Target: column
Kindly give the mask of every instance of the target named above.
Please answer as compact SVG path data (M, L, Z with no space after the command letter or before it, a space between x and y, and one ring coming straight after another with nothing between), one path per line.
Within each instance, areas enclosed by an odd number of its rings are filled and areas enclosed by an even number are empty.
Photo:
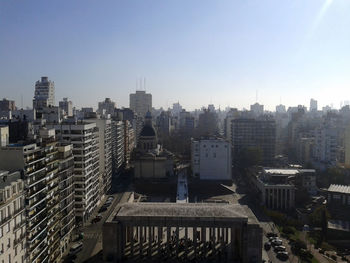
M152 235L151 230L152 232L152 227L148 226L147 229L148 227L148 257L151 257L152 253Z
M197 229L198 228L194 227L191 229L193 230L193 234L194 248L194 254L196 257L197 253Z
M158 226L157 228L158 230L158 241L157 239L158 243L158 254L160 257L161 252L162 238L162 234L163 228Z
M176 226L176 242L175 240L176 244L176 257L178 257L179 251L179 226Z
M166 242L168 253L170 250L170 227L167 227L167 244Z
M231 227L230 232L231 230L231 238L230 236L231 242L231 253L232 259L235 259L236 249L236 243L235 228Z
M185 227L185 253L187 257L188 249L188 229L189 228Z
M143 247L144 239L143 232L144 234L143 230L143 226L140 226L140 234L139 241L140 239L139 244L139 256L142 257L143 255Z
M132 231L131 240L130 250L131 248L131 257L135 256L134 255L134 228L135 227L131 226L130 227Z

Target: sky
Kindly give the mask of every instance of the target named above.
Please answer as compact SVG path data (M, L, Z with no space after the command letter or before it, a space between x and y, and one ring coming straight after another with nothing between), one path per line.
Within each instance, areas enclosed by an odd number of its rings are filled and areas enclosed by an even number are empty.
M176 101L189 110L210 104L223 109L228 106L239 108L248 108L257 101L272 111L280 102L286 106L309 105L310 98L317 99L320 106L331 105L337 109L342 101L350 100L350 0L166 0L109 0L50 0L12 1L0 0L0 96L16 100L17 106L28 106L32 106L35 82L42 76L47 76L56 83L56 103L64 97L71 99L74 106L97 106L97 102L109 96L120 107L129 107L129 94L138 89L145 89L153 95L153 107L169 108ZM138 80L146 78L146 87L140 85Z

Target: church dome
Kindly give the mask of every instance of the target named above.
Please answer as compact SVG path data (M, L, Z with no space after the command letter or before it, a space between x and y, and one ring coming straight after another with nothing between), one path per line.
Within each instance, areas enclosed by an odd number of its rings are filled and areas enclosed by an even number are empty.
M147 137L152 136L156 136L156 134L154 128L151 126L145 125L142 129L140 133L140 136L144 137L145 136Z

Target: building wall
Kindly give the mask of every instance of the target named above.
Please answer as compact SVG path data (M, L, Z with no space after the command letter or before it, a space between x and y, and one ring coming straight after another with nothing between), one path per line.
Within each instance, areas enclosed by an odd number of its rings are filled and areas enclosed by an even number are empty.
M192 140L192 167L194 175L199 175L199 178L203 180L232 180L232 174L231 169L232 165L231 154L231 147L229 142L224 140L216 139L201 139L197 141Z
M25 213L24 190L24 184L20 177L18 171L18 178L16 181L12 181L10 185L4 187L0 187L0 220L1 224L0 233L0 262L26 262L26 217ZM14 176L10 174L9 177Z
M143 118L146 114L148 110L149 112L152 108L152 95L147 93L144 91L136 91L136 93L132 94L130 94L130 109L132 109L138 116L139 117Z
M9 127L7 126L0 126L0 147L3 147L8 145L9 143Z

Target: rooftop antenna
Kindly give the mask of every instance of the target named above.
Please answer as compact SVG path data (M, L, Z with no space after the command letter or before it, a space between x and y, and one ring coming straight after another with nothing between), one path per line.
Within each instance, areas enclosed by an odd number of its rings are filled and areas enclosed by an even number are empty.
M136 92L138 89L138 79L136 77Z
M23 110L23 94L21 94L21 107Z
M146 78L144 76L144 89L146 92Z
M258 90L256 90L256 104L258 101Z
M280 106L282 103L281 104L282 99L281 101L281 95L280 98Z

